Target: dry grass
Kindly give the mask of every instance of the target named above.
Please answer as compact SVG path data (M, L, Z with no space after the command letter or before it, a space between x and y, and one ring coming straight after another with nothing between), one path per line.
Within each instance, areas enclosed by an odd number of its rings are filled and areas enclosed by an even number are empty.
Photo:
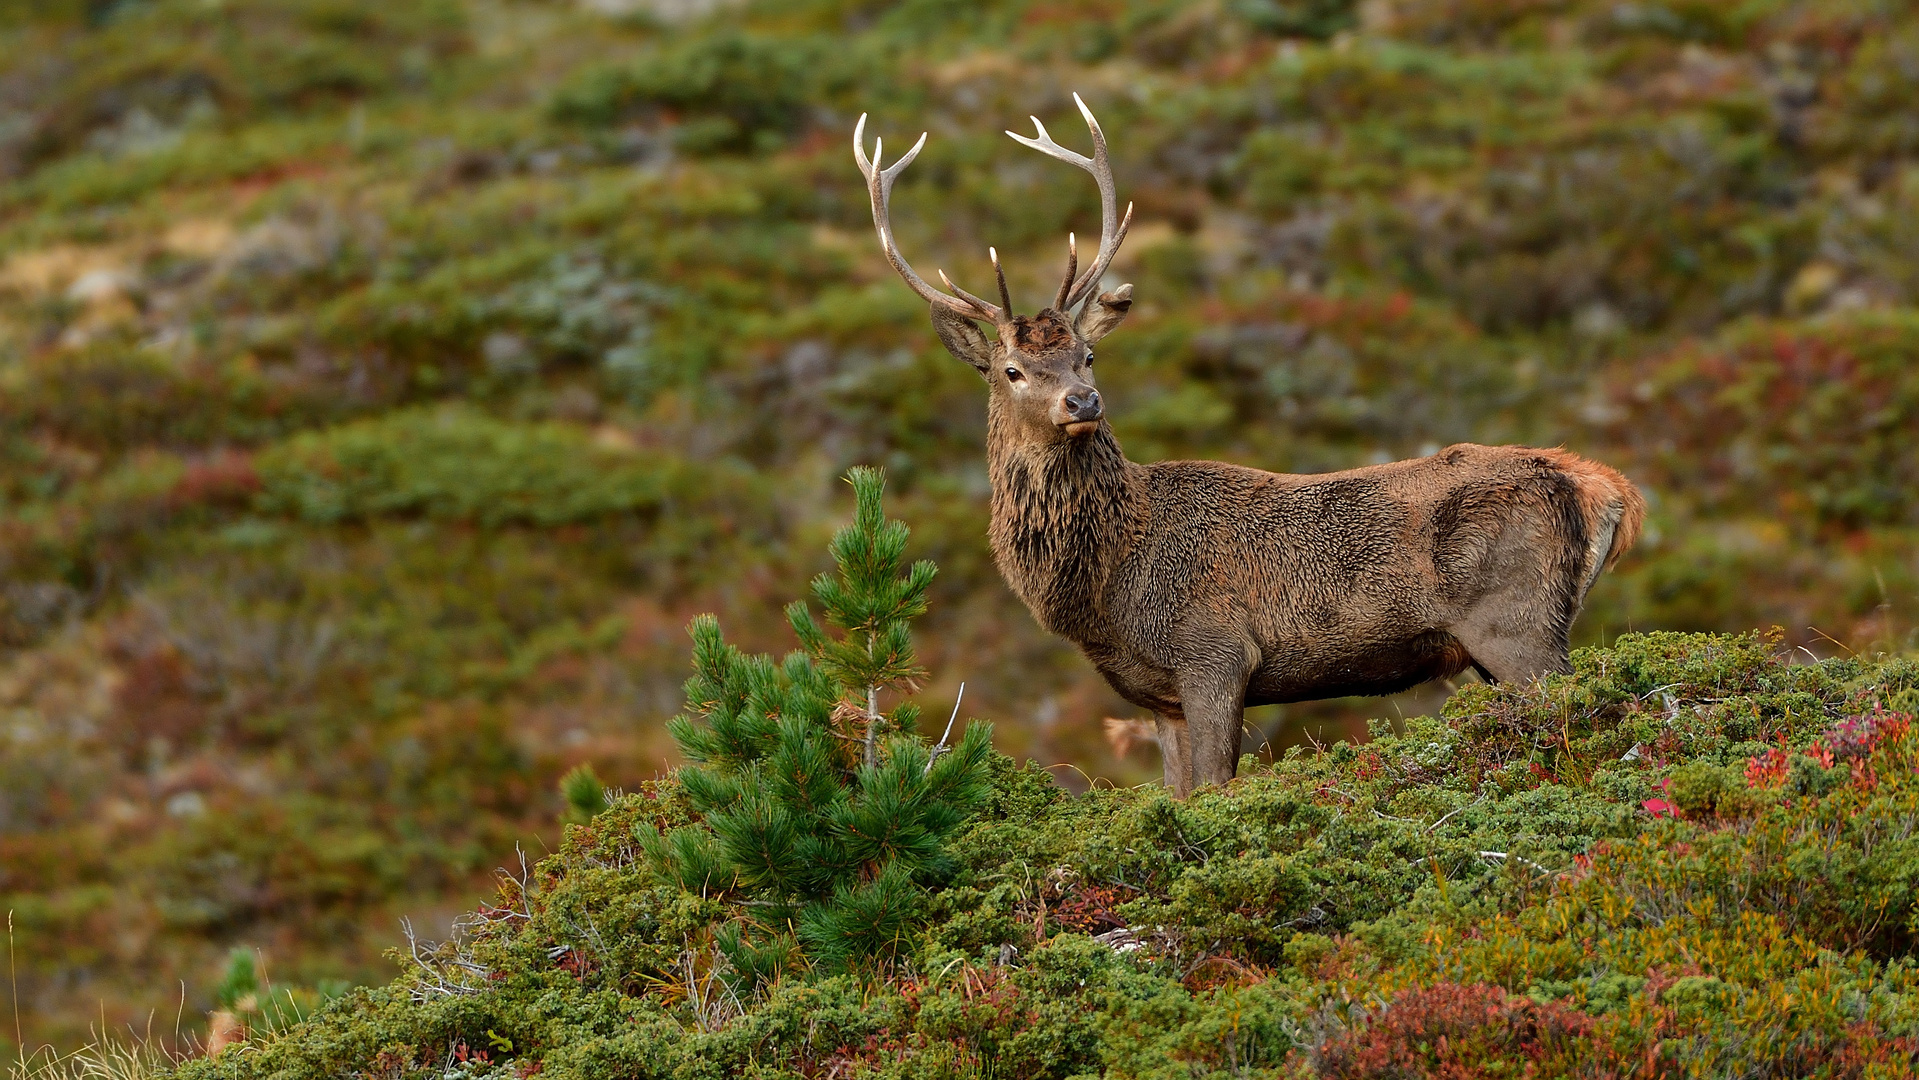
M15 962L14 913L8 910L6 920L8 963L8 981L16 1050L14 1059L6 1063L5 1080L143 1080L163 1074L200 1051L198 1039L190 1034L181 1040L176 1017L176 1049L171 1049L150 1031L143 1035L130 1031L124 1041L99 1026L92 1029L92 1038L80 1048L63 1054L48 1044L27 1052L20 1015L18 977Z
M52 1047L43 1047L31 1054L22 1054L7 1064L6 1080L146 1080L169 1071L188 1055L167 1049L158 1039L132 1038L123 1041L97 1032L95 1038L83 1047L65 1054L57 1053Z

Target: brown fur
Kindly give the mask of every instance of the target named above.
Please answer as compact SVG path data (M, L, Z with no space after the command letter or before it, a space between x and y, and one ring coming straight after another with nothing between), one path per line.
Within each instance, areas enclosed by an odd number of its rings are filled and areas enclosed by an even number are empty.
M1060 402L1093 392L1092 345L1125 316L1131 286L1092 300L1077 320L1052 309L1013 319L994 343L963 319L935 307L933 321L951 352L973 365L989 383L989 473L992 485L991 545L1004 578L1044 627L1074 642L1122 697L1155 713L1168 783L1179 796L1235 776L1244 707L1340 696L1388 694L1474 667L1491 680L1521 680L1568 669L1568 630L1592 582L1632 544L1643 520L1644 502L1623 475L1562 450L1459 444L1424 458L1319 475L1280 474L1207 460L1136 464L1125 458L1105 419L1066 423Z

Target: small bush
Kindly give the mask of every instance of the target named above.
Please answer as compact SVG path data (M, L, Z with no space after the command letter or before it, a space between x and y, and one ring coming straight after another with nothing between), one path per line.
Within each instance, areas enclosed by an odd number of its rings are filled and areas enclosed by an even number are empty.
M1232 0L1227 8L1260 31L1280 36L1328 39L1339 31L1351 28L1357 23L1355 0Z
M1589 1061L1592 1018L1554 1002L1542 1004L1510 996L1494 986L1440 983L1400 992L1387 1006L1363 1021L1359 1030L1336 1037L1317 1052L1318 1075L1341 1080L1368 1080L1411 1076L1474 1077L1517 1075L1548 1077L1585 1075L1580 1063Z
M600 447L585 430L557 423L512 424L464 408L407 410L304 435L261 453L254 463L261 482L259 509L318 523L356 521L385 515L413 515L496 526L511 523L555 525L653 509L677 481L677 467L668 459Z
M565 121L606 127L645 111L671 110L678 120L676 140L682 148L695 153L767 149L800 130L810 104L834 79L835 66L843 54L821 39L765 37L737 32L700 37L670 44L626 65L591 70L555 95L552 114Z
M567 807L564 821L576 824L586 824L609 806L605 784L589 764L581 764L563 776L560 781L560 790Z

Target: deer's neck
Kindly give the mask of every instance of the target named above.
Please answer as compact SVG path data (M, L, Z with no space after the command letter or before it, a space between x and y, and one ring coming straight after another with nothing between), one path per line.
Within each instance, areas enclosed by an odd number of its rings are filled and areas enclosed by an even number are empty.
M1114 567L1130 548L1138 511L1134 495L1136 466L1126 460L1116 439L1104 422L1094 434L1068 442L1040 445L1019 442L997 410L989 410L989 474L992 486L990 537L996 560L1009 585L1045 628L1086 646L1102 638L1105 619L1103 596Z

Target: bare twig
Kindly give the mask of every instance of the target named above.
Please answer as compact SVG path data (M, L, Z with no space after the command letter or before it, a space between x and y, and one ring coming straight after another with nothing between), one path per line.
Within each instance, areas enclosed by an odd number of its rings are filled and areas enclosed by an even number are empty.
M1435 831L1448 820L1452 817L1482 801L1485 796L1481 796L1469 803L1445 814L1426 829L1427 834Z
M426 978L409 990L409 995L416 1004L424 1004L438 996L453 997L469 996L480 992L481 987L471 983L465 976L476 975L484 982L491 974L491 970L471 956L465 941L466 919L458 920L453 925L454 936L445 942L433 943L419 941L409 918L401 917L401 925L408 942L410 957ZM452 956L439 955L450 949ZM449 973L448 968L456 969L454 974Z
M939 741L931 750L925 772L929 773L939 755L949 750L948 741L952 727L956 720L960 707L966 683L962 681L959 685L954 707Z
M9 972L11 983L11 999L16 1029L16 1046L18 1053L25 1055L25 1045L19 1005L17 974L14 951L14 911L10 908L7 914L7 924L9 963Z
M530 871L526 854L521 846L516 842L515 849L519 864L519 871L516 875L505 867L496 867L496 873L502 879L513 884L516 890L518 901L518 909L491 909L502 912L504 918L519 918L531 921L533 914L530 909L530 898L531 888Z

